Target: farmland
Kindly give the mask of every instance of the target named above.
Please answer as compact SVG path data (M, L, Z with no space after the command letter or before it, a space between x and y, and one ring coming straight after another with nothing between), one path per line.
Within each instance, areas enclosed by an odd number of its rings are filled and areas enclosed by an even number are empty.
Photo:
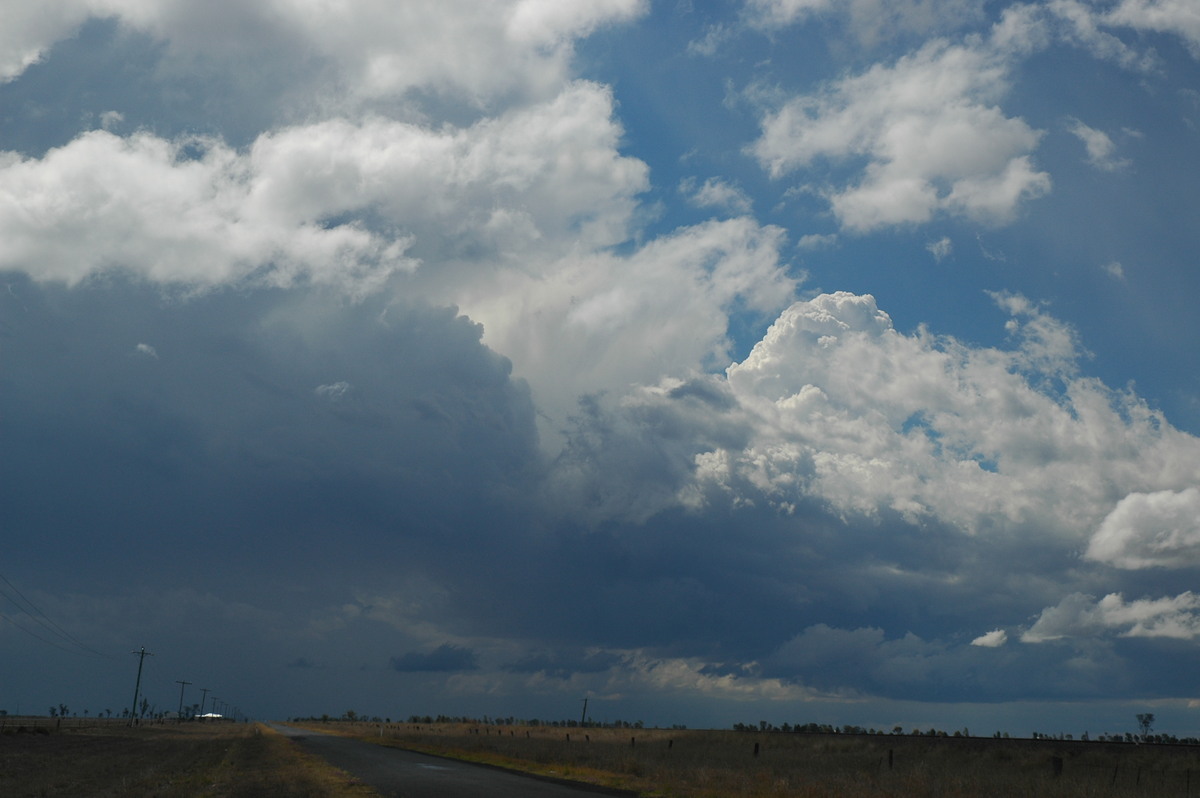
M743 798L873 796L1064 796L1200 796L1200 748L1189 746L1077 741L840 734L801 734L687 730L572 728L537 726L495 726L462 723L426 724L351 723L336 721L303 725L376 742L563 778L628 789L646 795L697 798Z
M155 796L159 798L224 797L303 798L367 798L375 793L322 762L305 755L283 737L258 724L200 723L148 725L131 728L122 720L72 719L60 723L48 718L9 718L0 734L0 795L10 798L53 796Z

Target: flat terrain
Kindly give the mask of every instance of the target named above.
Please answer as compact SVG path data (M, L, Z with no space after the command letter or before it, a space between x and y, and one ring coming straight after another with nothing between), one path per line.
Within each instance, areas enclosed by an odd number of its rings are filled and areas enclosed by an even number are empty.
M492 726L465 724L380 724L336 722L295 725L282 734L260 724L198 723L128 727L118 722L37 730L10 717L0 732L0 797L15 798L50 796L135 796L151 798L365 798L474 796L540 798L588 794L577 787L500 772L496 767L531 772L549 779L587 782L607 790L683 798L875 798L1043 796L1050 798L1138 796L1200 798L1200 747L1176 745L875 735L766 733L721 731ZM487 769L414 755L414 750L490 765Z
M39 798L47 796L191 798L195 796L246 798L367 798L378 795L369 787L307 754L277 733L257 724L193 723L129 727L118 721L81 728L66 724L60 729L48 724L39 729L9 717L0 736L0 796L7 798Z
M305 725L357 736L367 741L631 790L647 795L687 798L824 798L888 796L898 798L1044 796L1048 798L1139 796L1200 798L1200 746L1013 739L925 737L897 735L805 734L720 731L491 726L464 724L377 724L333 722Z

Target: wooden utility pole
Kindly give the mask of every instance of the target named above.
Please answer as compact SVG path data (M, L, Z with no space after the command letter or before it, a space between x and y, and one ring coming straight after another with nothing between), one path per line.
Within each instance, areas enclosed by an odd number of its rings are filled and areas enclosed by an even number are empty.
M182 714L184 694L185 687L192 682L177 680L175 682L181 684L181 690L178 714L178 720L182 720Z
M586 726L587 708L588 699L584 697L583 702L583 708L581 718L581 727Z
M137 709L137 701L140 688L140 681L144 659L148 655L153 656L152 652L147 652L143 646L139 651L132 651L131 653L139 655L139 662L132 707L131 705L130 721L129 725L132 726L136 717Z

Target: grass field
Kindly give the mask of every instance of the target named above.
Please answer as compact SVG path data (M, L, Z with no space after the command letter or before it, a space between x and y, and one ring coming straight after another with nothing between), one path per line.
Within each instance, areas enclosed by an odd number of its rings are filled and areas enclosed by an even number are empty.
M897 735L821 735L722 731L483 726L464 724L377 724L334 722L303 725L358 736L375 742L638 791L643 795L688 798L826 798L892 796L896 798L1036 796L1071 798L1110 796L1200 797L1200 748L1188 746L981 738L914 737Z
M127 727L123 722L91 723L85 728L43 722L41 728L9 717L0 736L0 797L17 798L52 796L179 798L198 796L218 798L367 798L378 794L327 764L306 754L282 736L259 724L197 723Z

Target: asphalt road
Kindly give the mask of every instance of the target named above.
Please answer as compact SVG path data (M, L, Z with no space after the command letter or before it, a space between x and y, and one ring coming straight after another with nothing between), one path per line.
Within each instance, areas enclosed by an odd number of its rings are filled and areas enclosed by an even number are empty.
M495 769L378 745L353 739L275 724L270 724L273 728L292 739L305 749L366 783L387 798L582 798L599 794L633 795L627 792L562 784Z

